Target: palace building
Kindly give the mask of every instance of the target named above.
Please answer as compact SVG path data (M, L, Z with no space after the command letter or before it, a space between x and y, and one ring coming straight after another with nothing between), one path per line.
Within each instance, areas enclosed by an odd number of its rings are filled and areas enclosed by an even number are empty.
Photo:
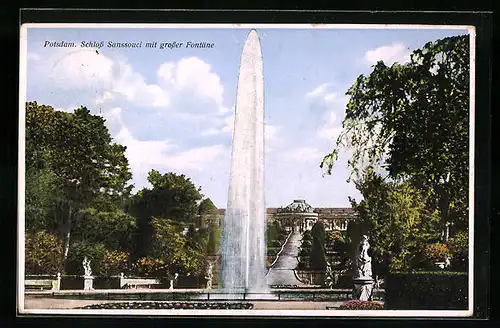
M350 208L327 208L323 207L319 208L314 208L302 199L297 199L290 204L284 207L274 208L267 208L267 221L270 222L277 220L288 230L297 230L302 232L311 229L315 222L319 220L324 224L326 231L343 231L347 230L347 223L355 217L355 212ZM216 214L204 218L204 224L212 223L220 225L224 217L225 209L218 209Z

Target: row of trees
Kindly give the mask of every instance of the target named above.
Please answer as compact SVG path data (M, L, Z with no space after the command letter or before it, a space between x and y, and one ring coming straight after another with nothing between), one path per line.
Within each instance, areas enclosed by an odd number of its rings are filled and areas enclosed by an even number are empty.
M60 271L70 274L80 274L83 256L91 257L93 270L97 274L118 274L122 272L135 272L148 275L166 275L173 272L187 275L200 273L204 268L206 256L217 253L220 231L217 226L201 227L200 217L214 213L216 208L186 176L170 172L163 174L155 170L149 171L148 180L151 186L132 194L131 175L124 146L114 143L102 117L94 115L85 107L76 108L72 113L57 111L48 106L29 101L26 105L26 180L25 220L26 228L26 273L54 273ZM185 226L189 226L187 233L183 233Z
M368 76L360 75L346 94L350 97L342 124L343 130L337 139L333 151L324 157L321 166L330 174L341 150L346 150L352 155L348 162L352 179L364 198L360 201L350 199L352 206L357 211L357 218L349 227L352 244L357 245L360 232L369 233L374 262L379 272L407 270L421 267L423 256L439 258L453 256L455 268L465 269L467 264L469 166L469 35L461 35L430 42L412 53L410 62L404 64L398 63L388 66L379 61ZM451 226L452 239L446 240L446 226Z

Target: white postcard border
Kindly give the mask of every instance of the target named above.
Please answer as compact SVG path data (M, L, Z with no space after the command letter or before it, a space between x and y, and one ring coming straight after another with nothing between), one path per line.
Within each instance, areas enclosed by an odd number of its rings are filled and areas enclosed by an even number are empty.
M18 242L17 253L18 257L17 270L18 274L16 299L18 306L18 315L114 315L148 316L152 315L165 316L252 316L329 317L467 317L473 316L474 294L474 203L475 115L475 94L476 30L474 26L462 25L385 24L182 24L174 23L170 24L88 23L26 23L21 25L20 30L19 112L18 197ZM470 101L469 160L469 227L468 310L359 310L355 311L337 310L106 310L29 309L24 308L24 282L25 242L25 144L25 107L27 92L27 37L28 29L38 29L75 28L117 28L121 29L132 28L169 28L216 29L224 28L241 29L263 28L270 29L403 29L411 30L426 29L447 29L468 30L470 39Z

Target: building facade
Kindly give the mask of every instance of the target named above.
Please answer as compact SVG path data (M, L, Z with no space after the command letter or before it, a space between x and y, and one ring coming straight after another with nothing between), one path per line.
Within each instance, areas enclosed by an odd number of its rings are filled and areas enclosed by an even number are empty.
M343 231L347 230L347 225L350 220L354 219L355 213L352 208L327 208L323 207L319 208L314 208L302 199L297 199L285 207L273 208L267 208L267 221L272 222L276 220L289 231L301 231L310 230L314 224L319 220L324 224L326 231ZM221 226L225 213L225 209L218 209L216 214L205 216L203 219L203 225L214 224Z

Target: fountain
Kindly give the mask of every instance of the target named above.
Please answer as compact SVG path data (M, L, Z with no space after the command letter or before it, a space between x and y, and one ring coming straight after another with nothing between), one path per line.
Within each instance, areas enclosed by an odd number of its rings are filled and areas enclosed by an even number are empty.
M266 215L264 191L264 98L263 67L260 43L256 30L251 30L243 48L240 64L237 90L230 176L227 209L225 215L221 237L221 283L222 289L231 293L245 292L256 293L266 293L268 290L265 265L266 253Z

